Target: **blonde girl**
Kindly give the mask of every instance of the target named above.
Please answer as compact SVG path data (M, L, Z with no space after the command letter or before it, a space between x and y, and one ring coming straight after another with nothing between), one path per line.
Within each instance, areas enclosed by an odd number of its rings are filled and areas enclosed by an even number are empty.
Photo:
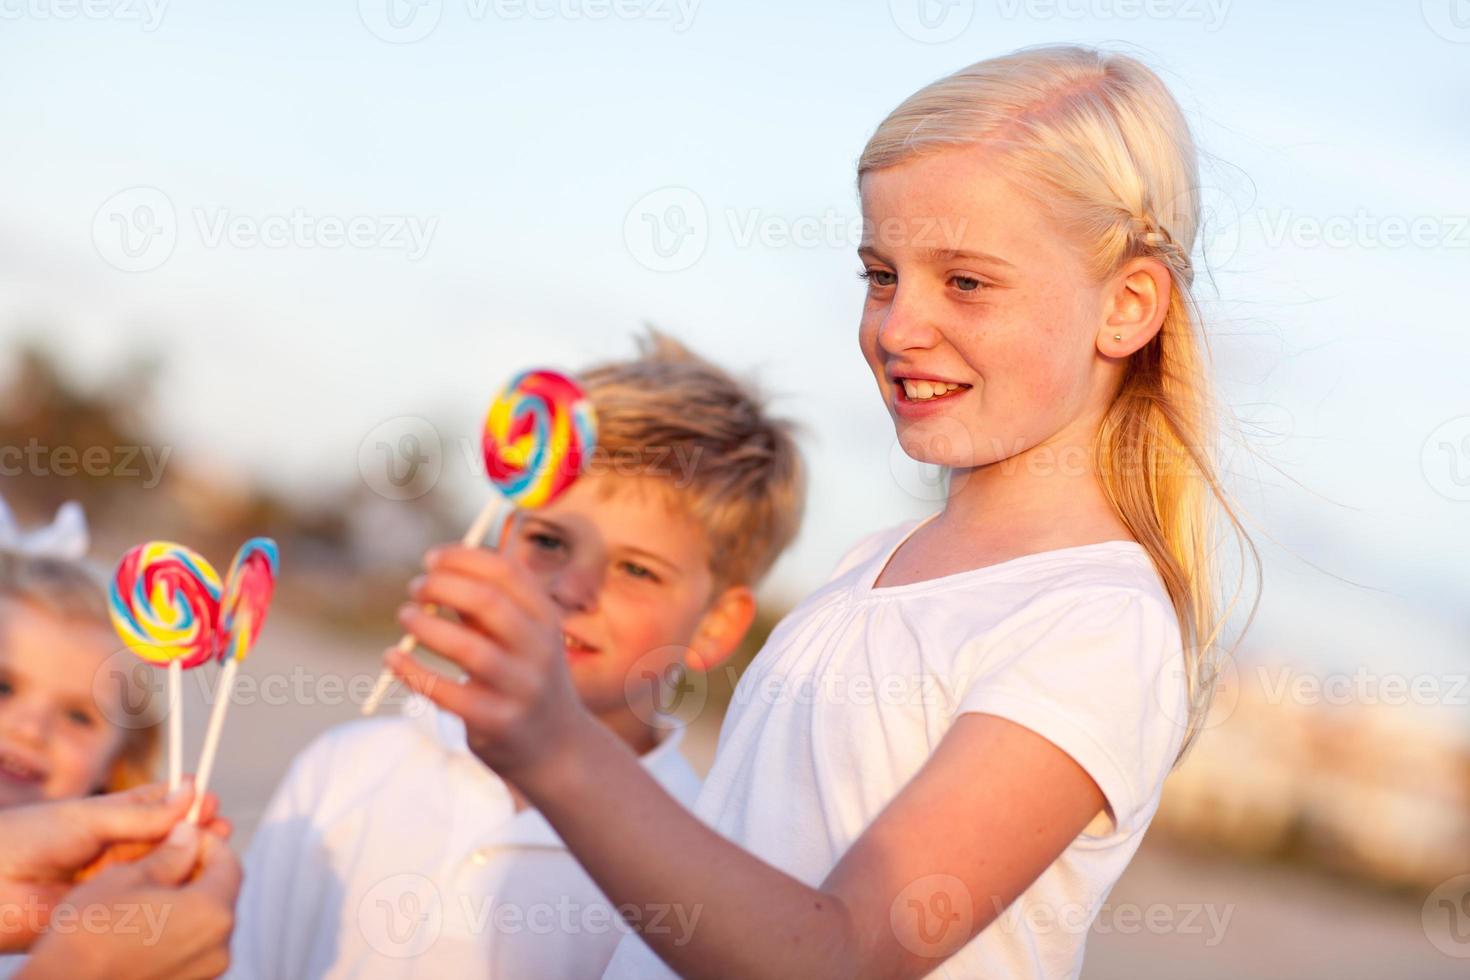
M120 648L110 626L103 587L75 557L0 548L0 808L129 789L152 781L160 731L147 696L148 668L130 657L112 656ZM10 531L9 513L0 511L0 530ZM6 543L14 547L23 544L12 531Z
M524 573L493 554L453 548L433 552L401 618L410 631L466 670L463 684L433 673L412 657L389 654L394 670L466 720L471 747L533 802L641 935L623 938L605 977L1056 978L1079 974L1089 927L1150 826L1165 778L1201 725L1217 660L1216 531L1220 513L1241 533L1213 473L1214 420L1203 338L1190 295L1198 215L1196 149L1178 105L1156 75L1132 57L1068 46L1025 50L969 66L918 91L881 122L858 163L865 236L859 255L867 290L858 339L902 446L915 458L950 468L949 494L940 513L867 536L840 560L830 579L783 620L741 680L693 819L663 793L626 749L588 720L567 683L555 611ZM461 624L426 616L425 601L456 609Z

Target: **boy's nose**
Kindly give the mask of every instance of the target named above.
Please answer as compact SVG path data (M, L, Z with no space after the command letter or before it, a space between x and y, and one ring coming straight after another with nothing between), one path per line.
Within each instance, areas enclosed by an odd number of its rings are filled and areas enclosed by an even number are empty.
M566 612L589 612L595 610L598 587L596 576L572 563L559 570L554 577L551 586L551 595L558 605Z

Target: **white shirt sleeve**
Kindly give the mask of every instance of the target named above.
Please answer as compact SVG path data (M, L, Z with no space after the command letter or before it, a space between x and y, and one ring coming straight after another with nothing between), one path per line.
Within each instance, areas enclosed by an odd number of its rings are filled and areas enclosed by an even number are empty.
M308 975L309 938L317 925L316 912L323 907L317 892L333 879L314 843L319 839L313 817L320 813L323 791L328 782L336 740L331 732L315 741L295 759L263 815L244 862L244 878L236 910L236 923L231 944L230 978L269 980Z
M1104 795L1113 828L1101 837L1116 832L1131 833L1141 820L1146 821L1182 742L1187 719L1181 638L1173 607L1140 590L1123 586L1081 590L987 645L979 668L962 694L955 713L980 712L1003 717L1032 730L1063 750L1088 772Z

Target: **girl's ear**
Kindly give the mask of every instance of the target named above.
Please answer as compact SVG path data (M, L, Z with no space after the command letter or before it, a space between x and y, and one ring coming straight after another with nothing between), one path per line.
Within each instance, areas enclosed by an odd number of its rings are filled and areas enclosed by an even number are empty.
M752 590L743 584L726 588L712 603L698 626L691 648L688 666L692 669L703 672L713 669L726 660L736 651L753 623L756 612L756 604Z
M1168 311L1172 294L1172 275L1162 261L1149 257L1139 257L1128 261L1111 279L1104 296L1104 322L1098 333L1096 343L1100 352L1109 357L1117 358L1127 356L1147 344L1158 332Z

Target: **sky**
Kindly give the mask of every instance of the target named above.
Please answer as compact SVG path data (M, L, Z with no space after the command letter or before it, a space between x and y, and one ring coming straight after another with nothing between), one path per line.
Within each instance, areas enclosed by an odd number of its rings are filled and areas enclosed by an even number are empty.
M633 333L652 322L719 362L759 379L779 410L801 421L813 475L805 531L768 583L770 594L793 598L815 585L856 537L937 507L936 479L901 454L855 341L862 296L851 232L858 215L852 170L863 143L885 113L920 85L971 62L1039 42L1099 43L1141 57L1161 73L1186 111L1205 155L1204 307L1219 390L1240 425L1225 465L1266 563L1266 593L1247 645L1263 656L1321 671L1427 672L1445 685L1470 669L1470 330L1470 180L1470 2L1287 4L1253 0L392 0L239 4L198 0L0 0L0 350L39 331L80 379L102 378L142 352L167 355L164 383L147 414L182 460L299 494L332 494L352 484L375 443L427 423L445 452L439 486L472 515L483 484L459 447L477 428L492 389L526 364L577 365L630 352ZM1434 705L1470 719L1468 705L1446 695Z

